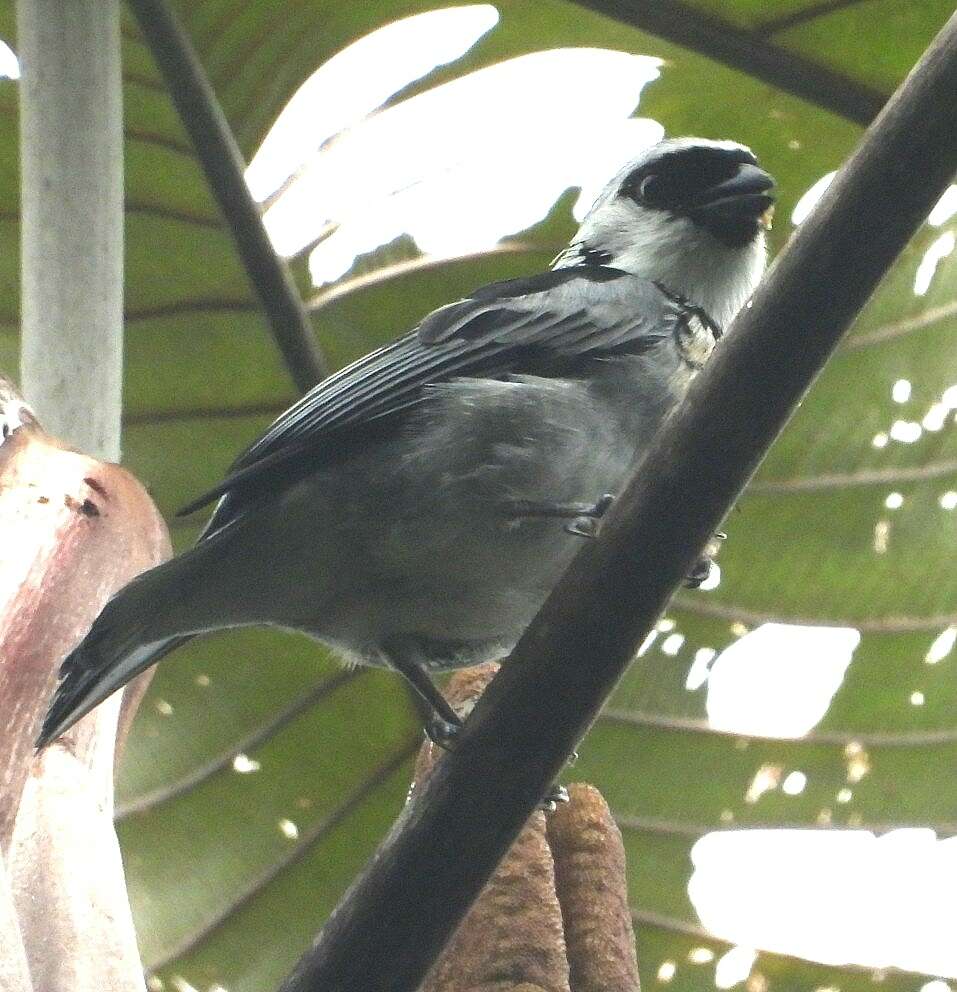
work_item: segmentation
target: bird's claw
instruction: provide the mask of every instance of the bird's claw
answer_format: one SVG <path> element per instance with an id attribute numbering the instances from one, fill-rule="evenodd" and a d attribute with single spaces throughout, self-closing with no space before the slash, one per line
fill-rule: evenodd
<path id="1" fill-rule="evenodd" d="M 564 528 L 565 532 L 572 535 L 590 538 L 596 537 L 599 529 L 599 522 L 615 499 L 614 494 L 604 493 L 594 504 L 580 503 L 551 503 L 539 501 L 523 500 L 509 501 L 508 512 L 514 518 L 572 518 Z"/>
<path id="2" fill-rule="evenodd" d="M 554 783 L 553 785 L 543 798 L 539 807 L 543 812 L 552 813 L 556 810 L 559 804 L 563 804 L 569 802 L 569 794 L 567 789 L 563 786 Z"/>
<path id="3" fill-rule="evenodd" d="M 715 563 L 713 559 L 720 549 L 721 542 L 727 540 L 727 535 L 720 531 L 715 533 L 705 548 L 705 552 L 697 561 L 692 568 L 691 572 L 687 575 L 683 585 L 687 588 L 698 588 L 709 578 Z"/>
<path id="4" fill-rule="evenodd" d="M 706 555 L 698 559 L 691 571 L 686 577 L 684 581 L 684 587 L 694 589 L 698 588 L 709 578 L 714 563 L 710 556 Z"/>
<path id="5" fill-rule="evenodd" d="M 452 751 L 456 740 L 461 729 L 461 724 L 455 724 L 438 716 L 433 716 L 424 723 L 424 732 L 430 741 L 445 751 Z"/>

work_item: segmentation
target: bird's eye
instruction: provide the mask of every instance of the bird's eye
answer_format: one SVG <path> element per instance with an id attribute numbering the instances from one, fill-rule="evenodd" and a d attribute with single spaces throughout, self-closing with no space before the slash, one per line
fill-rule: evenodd
<path id="1" fill-rule="evenodd" d="M 650 203 L 654 203 L 660 197 L 661 189 L 661 183 L 659 178 L 656 174 L 652 174 L 645 177 L 641 182 L 639 188 L 639 196 L 641 200 Z"/>

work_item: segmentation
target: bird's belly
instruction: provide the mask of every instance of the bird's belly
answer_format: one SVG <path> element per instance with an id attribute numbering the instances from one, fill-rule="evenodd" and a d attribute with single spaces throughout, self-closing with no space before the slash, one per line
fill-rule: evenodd
<path id="1" fill-rule="evenodd" d="M 287 616 L 282 624 L 305 629 L 371 664 L 379 658 L 382 646 L 396 637 L 415 637 L 436 645 L 448 644 L 448 662 L 435 650 L 436 667 L 453 667 L 510 649 L 586 538 L 566 533 L 567 519 L 524 516 L 516 502 L 593 503 L 605 492 L 618 492 L 635 453 L 635 439 L 617 436 L 600 412 L 573 393 L 564 406 L 552 404 L 546 417 L 523 419 L 514 409 L 471 409 L 469 417 L 446 416 L 412 426 L 405 434 L 361 454 L 323 479 L 309 480 L 287 495 L 274 540 L 282 544 L 284 534 L 296 534 L 296 541 L 272 552 L 284 556 Z M 524 403 L 527 396 L 507 397 Z"/>

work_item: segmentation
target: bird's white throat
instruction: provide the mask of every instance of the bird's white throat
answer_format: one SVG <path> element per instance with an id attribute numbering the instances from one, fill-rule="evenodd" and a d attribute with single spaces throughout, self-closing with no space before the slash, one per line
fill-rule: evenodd
<path id="1" fill-rule="evenodd" d="M 570 245 L 555 261 L 555 268 L 583 263 L 585 250 L 602 253 L 604 264 L 657 282 L 703 309 L 724 329 L 753 293 L 766 267 L 767 251 L 764 230 L 759 231 L 753 241 L 744 247 L 729 247 L 686 217 L 640 207 L 629 200 L 617 198 L 598 202 L 582 224 Z"/>

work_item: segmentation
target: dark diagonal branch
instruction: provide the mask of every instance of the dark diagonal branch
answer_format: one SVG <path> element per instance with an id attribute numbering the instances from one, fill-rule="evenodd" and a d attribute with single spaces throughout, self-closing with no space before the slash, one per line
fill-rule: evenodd
<path id="1" fill-rule="evenodd" d="M 636 650 L 863 304 L 946 187 L 957 167 L 957 25 L 955 15 L 880 116 L 810 218 L 798 229 L 791 243 L 663 430 L 612 510 L 599 537 L 579 554 L 472 713 L 455 750 L 443 758 L 282 988 L 287 992 L 409 992 L 415 988 L 612 690 Z"/>
<path id="2" fill-rule="evenodd" d="M 581 5 L 714 59 L 862 125 L 869 124 L 884 104 L 884 94 L 849 77 L 768 41 L 764 31 L 739 28 L 681 0 L 575 0 Z"/>
<path id="3" fill-rule="evenodd" d="M 129 5 L 161 71 L 174 104 L 193 143 L 213 193 L 236 242 L 237 249 L 290 373 L 300 390 L 305 391 L 327 374 L 327 367 L 316 344 L 307 313 L 287 266 L 274 250 L 263 225 L 260 212 L 245 183 L 243 158 L 195 51 L 165 0 L 129 0 Z"/>

